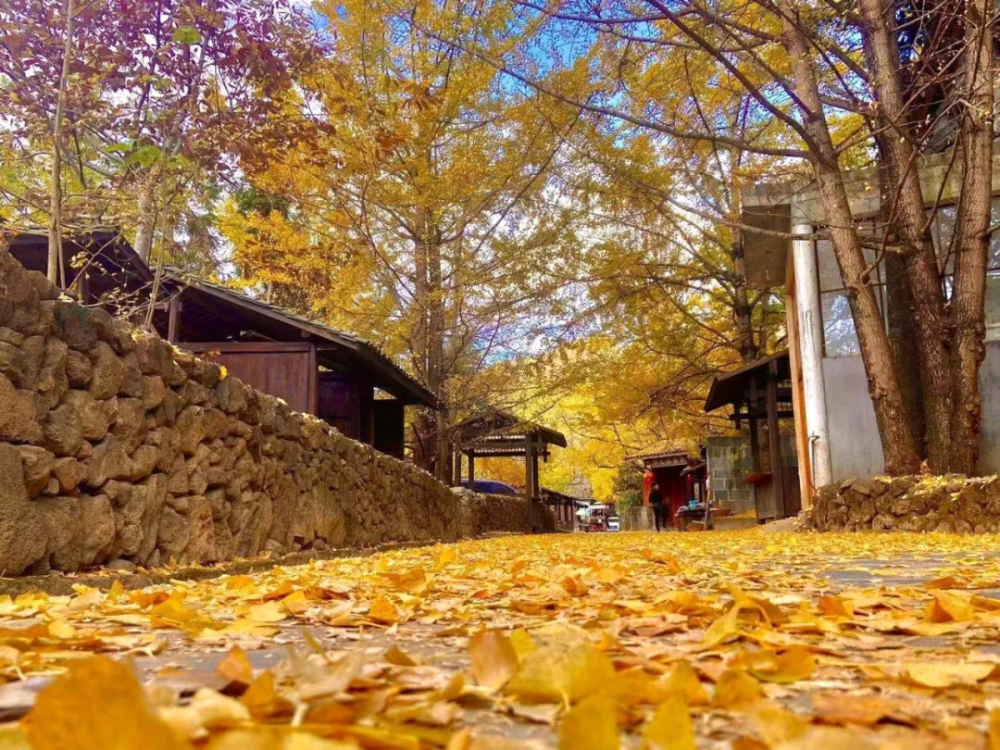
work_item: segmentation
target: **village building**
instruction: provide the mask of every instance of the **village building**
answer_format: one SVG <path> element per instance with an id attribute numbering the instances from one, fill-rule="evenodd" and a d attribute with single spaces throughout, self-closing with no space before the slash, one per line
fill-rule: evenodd
<path id="1" fill-rule="evenodd" d="M 884 459 L 852 317 L 831 242 L 811 238 L 827 221 L 813 181 L 762 185 L 743 194 L 743 222 L 765 233 L 744 232 L 744 259 L 748 284 L 755 289 L 771 288 L 783 292 L 787 315 L 790 394 L 793 406 L 801 495 L 806 506 L 815 488 L 855 477 L 872 477 L 884 472 Z M 1000 472 L 1000 237 L 995 233 L 989 265 L 986 298 L 987 347 L 980 374 L 983 408 L 979 471 L 986 473 Z M 943 284 L 948 285 L 952 260 L 947 256 L 954 225 L 961 175 L 950 171 L 946 153 L 923 161 L 919 171 L 925 202 L 939 207 L 930 226 L 938 252 Z M 845 174 L 852 211 L 860 221 L 874 220 L 880 208 L 877 173 L 872 169 Z M 873 268 L 872 279 L 890 335 L 893 314 L 899 312 L 886 283 L 886 262 L 873 250 L 868 250 Z M 994 169 L 994 195 L 1000 195 L 1000 170 Z M 994 222 L 1000 214 L 1000 197 L 994 203 Z M 802 239 L 787 239 L 776 233 L 803 235 Z"/>
<path id="2" fill-rule="evenodd" d="M 282 399 L 294 410 L 322 418 L 345 435 L 400 459 L 404 455 L 405 406 L 413 405 L 436 409 L 436 397 L 373 345 L 353 335 L 291 313 L 228 288 L 166 268 L 159 279 L 119 233 L 110 229 L 64 239 L 63 269 L 66 289 L 85 305 L 105 304 L 112 312 L 141 320 L 157 287 L 152 325 L 166 341 L 218 362 L 247 385 Z M 28 269 L 45 272 L 47 265 L 47 237 L 41 233 L 23 233 L 12 238 L 9 252 Z"/>
<path id="3" fill-rule="evenodd" d="M 476 458 L 523 458 L 525 463 L 524 497 L 528 502 L 533 521 L 538 516 L 537 507 L 544 504 L 552 507 L 554 517 L 564 529 L 571 530 L 572 520 L 570 513 L 575 506 L 572 498 L 543 489 L 540 484 L 539 461 L 546 462 L 551 454 L 550 446 L 567 447 L 567 440 L 563 433 L 500 410 L 493 409 L 468 417 L 453 428 L 452 451 L 454 463 L 453 479 L 456 486 L 476 487 Z M 465 457 L 466 479 L 463 480 L 463 456 Z"/>
<path id="4" fill-rule="evenodd" d="M 693 501 L 702 506 L 707 498 L 706 475 L 706 462 L 701 458 L 680 449 L 667 449 L 650 451 L 626 456 L 625 460 L 642 468 L 646 477 L 643 494 L 643 508 L 649 508 L 649 491 L 654 483 L 659 485 L 670 522 L 677 530 L 685 527 L 684 510 Z M 636 508 L 629 525 L 639 528 L 648 528 L 651 523 L 648 512 Z M 704 517 L 704 510 L 699 515 Z"/>
<path id="5" fill-rule="evenodd" d="M 730 418 L 738 431 L 746 425 L 748 436 L 724 445 L 708 443 L 707 460 L 712 492 L 719 509 L 740 512 L 743 508 L 730 504 L 730 494 L 742 485 L 750 488 L 756 518 L 759 523 L 797 515 L 802 507 L 797 449 L 787 440 L 788 430 L 785 426 L 793 417 L 790 359 L 788 351 L 781 351 L 714 378 L 704 409 L 707 413 L 731 406 Z"/>

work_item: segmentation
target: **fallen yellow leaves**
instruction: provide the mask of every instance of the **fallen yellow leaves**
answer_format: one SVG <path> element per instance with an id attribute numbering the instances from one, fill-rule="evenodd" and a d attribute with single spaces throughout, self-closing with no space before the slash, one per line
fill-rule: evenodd
<path id="1" fill-rule="evenodd" d="M 956 664 L 934 663 L 919 663 L 906 665 L 906 675 L 913 682 L 918 685 L 931 688 L 946 688 L 958 686 L 973 686 L 990 676 L 995 668 L 995 664 L 982 664 L 974 663 Z"/>
<path id="2" fill-rule="evenodd" d="M 617 710 L 615 704 L 604 696 L 596 696 L 579 703 L 566 713 L 559 726 L 559 750 L 619 750 L 620 746 L 619 730 L 617 723 Z"/>
<path id="3" fill-rule="evenodd" d="M 506 692 L 526 702 L 542 702 L 556 700 L 568 705 L 577 702 L 610 683 L 615 675 L 615 669 L 607 657 L 589 644 L 566 645 L 562 644 L 552 644 L 533 649 L 526 654 L 518 672 L 507 685 Z"/>
<path id="4" fill-rule="evenodd" d="M 33 750 L 66 750 L 72 748 L 101 748 L 105 750 L 182 750 L 186 744 L 151 708 L 131 668 L 103 657 L 93 657 L 73 665 L 67 674 L 59 678 L 40 694 L 36 705 L 27 722 L 27 736 Z"/>
<path id="5" fill-rule="evenodd" d="M 643 730 L 639 750 L 695 750 L 695 736 L 688 707 L 679 695 L 674 694 L 669 696 L 659 707 L 651 720 Z"/>
<path id="6" fill-rule="evenodd" d="M 520 750 L 557 744 L 563 750 L 616 750 L 623 745 L 651 750 L 690 750 L 695 747 L 918 750 L 939 747 L 1000 750 L 1000 721 L 990 709 L 1000 704 L 1000 655 L 994 650 L 1000 631 L 1000 538 L 797 535 L 768 535 L 753 531 L 737 534 L 619 534 L 499 539 L 385 553 L 126 592 L 118 583 L 107 592 L 79 585 L 72 596 L 0 596 L 0 750 L 113 748 L 124 713 L 141 731 L 120 733 L 132 747 L 178 750 Z M 26 686 L 66 673 L 40 692 Z M 143 687 L 127 660 L 136 656 Z M 91 655 L 120 654 L 121 663 Z"/>
<path id="7" fill-rule="evenodd" d="M 501 689 L 519 669 L 519 655 L 509 637 L 500 631 L 486 631 L 474 635 L 470 641 L 469 649 L 472 675 L 478 684 L 494 689 Z"/>

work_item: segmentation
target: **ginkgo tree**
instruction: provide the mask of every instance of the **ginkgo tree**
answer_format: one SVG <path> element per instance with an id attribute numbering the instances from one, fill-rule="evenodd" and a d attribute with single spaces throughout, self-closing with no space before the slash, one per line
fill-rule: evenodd
<path id="1" fill-rule="evenodd" d="M 509 86 L 493 67 L 414 31 L 380 2 L 317 3 L 335 37 L 334 51 L 314 72 L 300 80 L 302 116 L 324 125 L 313 139 L 293 145 L 261 168 L 246 170 L 254 190 L 283 202 L 281 209 L 240 210 L 233 204 L 224 225 L 245 282 L 304 290 L 310 312 L 373 339 L 391 353 L 405 357 L 413 371 L 440 401 L 441 409 L 414 421 L 414 455 L 420 463 L 447 479 L 450 424 L 482 405 L 481 395 L 463 386 L 475 372 L 515 354 L 545 350 L 550 326 L 568 302 L 561 290 L 572 276 L 578 247 L 574 208 L 555 172 L 563 157 L 564 137 L 580 118 L 576 110 Z M 498 54 L 515 40 L 509 12 L 500 7 L 471 16 L 462 3 L 412 3 L 407 12 L 444 34 L 474 33 Z"/>
<path id="2" fill-rule="evenodd" d="M 997 12 L 990 0 L 961 3 L 860 0 L 856 3 L 802 3 L 766 0 L 723 6 L 701 0 L 592 3 L 578 0 L 545 3 L 517 0 L 519 21 L 536 29 L 531 41 L 516 53 L 498 57 L 469 34 L 458 44 L 465 53 L 488 62 L 517 82 L 584 111 L 631 124 L 666 142 L 728 149 L 774 159 L 783 170 L 793 163 L 815 179 L 826 221 L 820 235 L 830 239 L 846 288 L 889 473 L 915 472 L 924 456 L 933 471 L 975 471 L 982 409 L 977 375 L 985 354 L 984 306 L 993 168 L 993 71 Z M 954 283 L 943 283 L 929 230 L 941 197 L 927 210 L 917 167 L 921 158 L 945 152 L 950 176 L 960 185 L 955 235 L 950 252 L 956 259 Z M 865 249 L 898 256 L 912 322 L 913 360 L 904 358 L 889 336 L 872 287 Z M 862 227 L 851 209 L 845 173 L 856 166 L 859 151 L 881 166 L 882 214 L 873 233 Z M 560 59 L 542 71 L 535 64 L 539 40 L 575 39 L 586 51 Z M 752 105 L 749 129 L 734 128 L 731 121 L 713 115 L 717 99 L 744 95 Z M 586 67 L 594 84 L 585 95 L 563 85 L 560 74 Z M 902 383 L 908 368 L 918 373 L 917 388 L 905 393 Z M 426 25 L 421 31 L 434 39 L 442 37 Z M 704 84 L 693 91 L 691 70 Z"/>

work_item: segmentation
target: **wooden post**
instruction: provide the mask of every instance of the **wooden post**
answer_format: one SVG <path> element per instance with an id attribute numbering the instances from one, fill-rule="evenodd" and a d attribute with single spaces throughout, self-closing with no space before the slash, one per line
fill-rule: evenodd
<path id="1" fill-rule="evenodd" d="M 168 330 L 167 341 L 173 344 L 177 343 L 178 330 L 180 321 L 179 317 L 181 310 L 181 301 L 179 295 L 175 295 L 169 300 L 168 313 Z"/>
<path id="2" fill-rule="evenodd" d="M 538 445 L 534 443 L 531 457 L 532 467 L 532 474 L 533 482 L 532 493 L 533 499 L 537 500 L 541 498 L 541 492 L 539 472 L 539 462 Z"/>
<path id="3" fill-rule="evenodd" d="M 524 495 L 529 501 L 535 495 L 535 480 L 531 473 L 532 462 L 531 456 L 535 449 L 535 446 L 530 434 L 524 440 Z"/>
<path id="4" fill-rule="evenodd" d="M 748 415 L 748 421 L 752 466 L 754 473 L 759 472 L 761 468 L 759 448 L 759 438 L 756 411 L 758 398 L 756 380 L 751 381 L 751 388 Z"/>
<path id="5" fill-rule="evenodd" d="M 80 304 L 85 305 L 89 305 L 91 301 L 89 273 L 85 270 L 81 270 L 77 277 L 76 282 Z"/>
<path id="6" fill-rule="evenodd" d="M 769 365 L 767 376 L 767 409 L 769 448 L 773 488 L 775 495 L 775 512 L 785 519 L 787 515 L 783 477 L 783 469 L 781 459 L 780 439 L 778 419 L 777 384 L 778 375 L 777 368 L 777 361 L 772 360 Z"/>
<path id="7" fill-rule="evenodd" d="M 309 373 L 307 398 L 309 405 L 309 413 L 318 417 L 318 385 L 319 371 L 316 356 L 316 348 L 315 344 L 310 344 L 308 354 L 308 363 Z"/>
<path id="8" fill-rule="evenodd" d="M 454 470 L 453 474 L 454 486 L 462 486 L 462 453 L 460 443 L 456 441 L 453 445 L 454 459 Z"/>
<path id="9" fill-rule="evenodd" d="M 537 465 L 533 435 L 529 433 L 525 438 L 525 469 L 526 473 L 525 486 L 525 496 L 528 508 L 530 531 L 534 531 L 535 525 L 534 492 L 534 480 L 533 470 Z"/>
<path id="10" fill-rule="evenodd" d="M 468 480 L 470 489 L 474 489 L 475 473 L 475 451 L 470 449 L 467 453 L 468 461 Z"/>

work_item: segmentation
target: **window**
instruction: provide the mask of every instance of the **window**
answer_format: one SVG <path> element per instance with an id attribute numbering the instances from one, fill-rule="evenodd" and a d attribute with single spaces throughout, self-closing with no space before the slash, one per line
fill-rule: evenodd
<path id="1" fill-rule="evenodd" d="M 942 283 L 946 299 L 950 299 L 953 290 L 954 252 L 952 245 L 957 210 L 954 206 L 940 208 L 933 224 L 933 234 L 938 256 L 938 264 L 942 274 Z M 992 237 L 988 261 L 985 301 L 985 321 L 987 329 L 986 336 L 987 341 L 1000 340 L 1000 232 L 995 232 Z M 994 198 L 992 206 L 991 225 L 1000 224 L 1000 198 Z"/>
<path id="2" fill-rule="evenodd" d="M 851 311 L 831 242 L 822 240 L 815 243 L 816 248 L 824 342 L 824 354 L 828 357 L 857 355 L 860 351 Z M 957 210 L 953 205 L 940 208 L 932 225 L 932 236 L 937 252 L 945 298 L 950 298 L 953 286 L 954 261 L 952 244 Z M 1000 341 L 1000 232 L 994 232 L 988 263 L 985 307 L 987 332 L 987 341 Z M 880 308 L 885 317 L 887 295 L 884 262 L 880 262 L 872 274 L 871 279 Z M 994 198 L 992 213 L 992 225 L 1000 224 L 1000 198 Z M 865 249 L 865 255 L 871 264 L 877 253 L 873 250 Z"/>
<path id="3" fill-rule="evenodd" d="M 832 357 L 854 355 L 860 353 L 854 322 L 838 264 L 830 240 L 820 240 L 816 244 L 818 275 L 823 326 L 825 356 Z M 884 262 L 880 262 L 871 274 L 870 281 L 875 291 L 880 310 L 885 314 L 885 277 Z M 877 255 L 876 251 L 865 248 L 864 253 L 869 263 L 873 263 Z"/>

